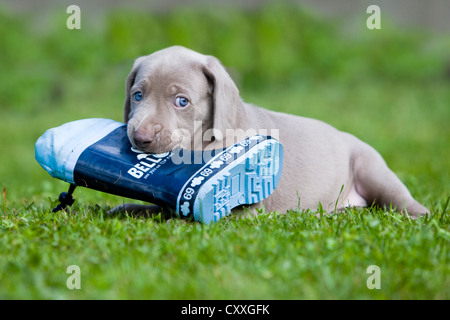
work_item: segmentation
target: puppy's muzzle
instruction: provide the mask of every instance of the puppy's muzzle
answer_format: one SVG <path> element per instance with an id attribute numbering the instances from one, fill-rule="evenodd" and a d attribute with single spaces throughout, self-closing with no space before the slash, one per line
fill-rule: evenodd
<path id="1" fill-rule="evenodd" d="M 131 130 L 130 138 L 136 147 L 141 150 L 148 150 L 156 144 L 160 137 L 159 137 L 162 127 L 159 123 L 154 125 L 141 126 Z"/>
<path id="2" fill-rule="evenodd" d="M 139 149 L 144 150 L 148 148 L 152 143 L 155 139 L 155 134 L 153 134 L 137 130 L 134 134 L 133 138 L 135 146 Z"/>

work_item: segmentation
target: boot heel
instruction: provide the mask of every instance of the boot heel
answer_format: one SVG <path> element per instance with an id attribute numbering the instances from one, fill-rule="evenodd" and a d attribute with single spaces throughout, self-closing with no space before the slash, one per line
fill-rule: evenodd
<path id="1" fill-rule="evenodd" d="M 233 208 L 242 205 L 249 205 L 262 201 L 272 194 L 279 182 L 281 176 L 283 159 L 283 149 L 280 143 L 276 139 L 269 138 L 269 139 L 261 141 L 208 180 L 203 184 L 199 190 L 193 206 L 194 220 L 208 224 L 211 222 L 216 222 L 221 218 L 229 214 Z"/>

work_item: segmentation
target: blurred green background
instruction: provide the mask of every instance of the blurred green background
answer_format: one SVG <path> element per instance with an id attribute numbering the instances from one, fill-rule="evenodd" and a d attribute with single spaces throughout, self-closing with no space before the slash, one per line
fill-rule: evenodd
<path id="1" fill-rule="evenodd" d="M 48 197 L 55 197 L 65 185 L 49 177 L 34 160 L 34 142 L 47 129 L 75 119 L 98 117 L 122 120 L 125 79 L 135 58 L 171 45 L 183 45 L 203 53 L 217 56 L 229 70 L 237 84 L 244 100 L 266 108 L 321 119 L 342 130 L 351 132 L 372 145 L 378 150 L 420 201 L 430 203 L 448 195 L 450 70 L 450 44 L 448 33 L 415 28 L 399 27 L 382 12 L 382 30 L 368 30 L 364 24 L 368 16 L 364 7 L 355 16 L 325 18 L 315 11 L 293 2 L 253 2 L 246 6 L 217 1 L 181 5 L 176 2 L 166 7 L 147 5 L 143 7 L 109 6 L 99 1 L 95 7 L 81 1 L 81 30 L 69 30 L 66 26 L 68 1 L 43 1 L 31 8 L 0 4 L 0 182 L 6 190 L 6 204 L 21 206 L 30 202 L 47 205 Z M 83 189 L 84 199 L 115 204 L 124 200 Z"/>

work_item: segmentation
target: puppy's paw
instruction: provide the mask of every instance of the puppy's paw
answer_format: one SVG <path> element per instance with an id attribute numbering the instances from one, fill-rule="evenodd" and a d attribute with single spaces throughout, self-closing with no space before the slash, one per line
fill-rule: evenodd
<path id="1" fill-rule="evenodd" d="M 406 208 L 406 211 L 409 217 L 414 220 L 416 219 L 430 214 L 430 210 L 425 207 L 419 203 L 417 202 L 413 203 L 413 204 Z"/>

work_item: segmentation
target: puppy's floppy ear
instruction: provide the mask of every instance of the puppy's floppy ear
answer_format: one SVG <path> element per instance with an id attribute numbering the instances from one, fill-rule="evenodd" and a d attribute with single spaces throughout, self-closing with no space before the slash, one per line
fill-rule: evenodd
<path id="1" fill-rule="evenodd" d="M 140 63 L 144 60 L 145 56 L 141 57 L 140 57 L 135 60 L 131 71 L 128 76 L 126 82 L 126 97 L 124 105 L 124 122 L 127 123 L 129 119 L 130 109 L 130 90 L 133 85 L 134 85 L 137 72 L 139 68 Z"/>
<path id="2" fill-rule="evenodd" d="M 211 83 L 213 95 L 213 129 L 219 130 L 223 136 L 215 135 L 216 140 L 221 141 L 225 136 L 226 129 L 234 129 L 236 126 L 236 121 L 238 114 L 238 107 L 242 102 L 239 95 L 239 91 L 232 79 L 225 69 L 221 64 L 218 59 L 212 56 L 207 56 L 205 65 L 203 71 L 204 73 Z"/>

